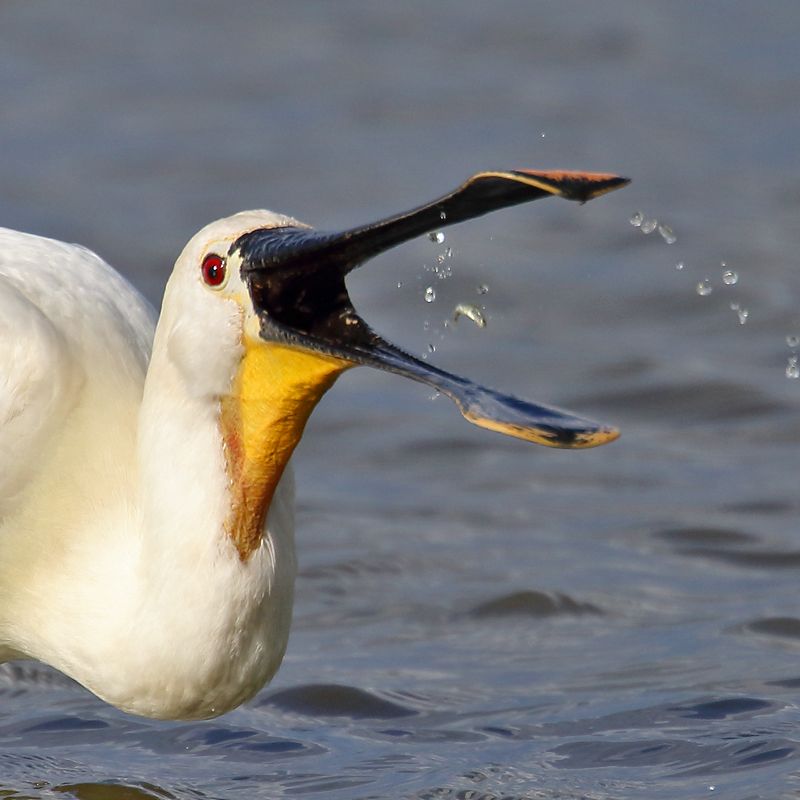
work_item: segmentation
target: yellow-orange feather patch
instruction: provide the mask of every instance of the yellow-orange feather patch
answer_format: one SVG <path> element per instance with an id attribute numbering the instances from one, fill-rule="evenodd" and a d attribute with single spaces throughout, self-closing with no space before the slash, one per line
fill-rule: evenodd
<path id="1" fill-rule="evenodd" d="M 231 392 L 221 401 L 220 422 L 230 487 L 231 509 L 225 527 L 242 560 L 247 560 L 260 543 L 265 519 L 275 490 L 288 461 L 300 439 L 312 410 L 340 373 L 352 366 L 351 362 L 281 344 L 246 340 L 244 355 Z"/>

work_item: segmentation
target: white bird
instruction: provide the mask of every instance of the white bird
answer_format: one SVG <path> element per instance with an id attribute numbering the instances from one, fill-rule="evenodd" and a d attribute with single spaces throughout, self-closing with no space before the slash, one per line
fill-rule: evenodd
<path id="1" fill-rule="evenodd" d="M 207 225 L 191 239 L 178 258 L 166 288 L 159 319 L 136 290 L 95 254 L 78 246 L 0 228 L 0 660 L 34 658 L 54 666 L 121 710 L 150 717 L 180 719 L 207 718 L 226 712 L 254 695 L 278 670 L 289 636 L 295 571 L 292 477 L 287 465 L 313 407 L 342 371 L 366 363 L 431 384 L 452 398 L 470 421 L 531 441 L 565 447 L 593 446 L 614 439 L 616 431 L 556 410 L 504 396 L 420 362 L 380 338 L 356 315 L 345 289 L 344 274 L 373 255 L 411 237 L 498 208 L 553 194 L 583 201 L 627 182 L 605 174 L 516 171 L 477 174 L 454 192 L 412 212 L 340 234 L 318 233 L 290 218 L 266 211 L 243 212 Z"/>

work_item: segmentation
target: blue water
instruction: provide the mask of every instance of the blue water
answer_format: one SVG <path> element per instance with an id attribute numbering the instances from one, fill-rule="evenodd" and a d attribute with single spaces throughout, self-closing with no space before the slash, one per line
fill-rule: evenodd
<path id="1" fill-rule="evenodd" d="M 443 245 L 422 237 L 352 275 L 350 292 L 363 315 L 386 336 L 437 364 L 523 396 L 558 404 L 622 427 L 620 442 L 593 451 L 556 453 L 468 426 L 446 400 L 395 377 L 362 370 L 345 376 L 317 409 L 297 455 L 299 580 L 293 632 L 283 670 L 252 703 L 215 721 L 193 724 L 150 722 L 118 713 L 59 675 L 33 664 L 9 665 L 0 675 L 0 796 L 100 798 L 459 798 L 786 798 L 800 796 L 800 563 L 798 474 L 800 380 L 787 379 L 788 335 L 800 335 L 797 144 L 800 139 L 800 6 L 795 2 L 524 2 L 356 3 L 9 1 L 0 6 L 0 224 L 89 245 L 118 267 L 155 302 L 182 243 L 207 221 L 243 208 L 267 206 L 326 229 L 357 224 L 428 201 L 485 167 L 555 167 L 615 171 L 635 179 L 629 188 L 581 207 L 548 199 L 448 229 Z M 485 304 L 489 326 L 443 325 L 457 301 Z M 677 243 L 642 233 L 627 221 L 636 210 L 673 228 Z M 431 269 L 447 246 L 452 277 L 442 280 Z M 708 277 L 714 291 L 701 297 L 694 286 Z M 725 268 L 738 272 L 735 286 L 722 283 Z M 743 326 L 731 303 L 750 312 Z"/>

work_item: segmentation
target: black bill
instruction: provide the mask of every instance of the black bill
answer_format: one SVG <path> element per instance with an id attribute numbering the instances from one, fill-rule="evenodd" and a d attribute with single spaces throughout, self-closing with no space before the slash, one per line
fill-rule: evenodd
<path id="1" fill-rule="evenodd" d="M 259 229 L 241 236 L 230 249 L 241 256 L 241 272 L 261 321 L 261 337 L 349 361 L 387 370 L 426 384 L 451 398 L 466 418 L 477 425 L 540 444 L 564 448 L 586 448 L 609 442 L 619 435 L 615 428 L 575 416 L 568 412 L 505 395 L 439 369 L 417 359 L 380 337 L 355 312 L 345 286 L 345 275 L 375 255 L 416 236 L 499 209 L 552 195 L 583 202 L 629 183 L 627 179 L 610 174 L 519 170 L 478 173 L 450 194 L 414 210 L 362 227 L 338 233 L 326 233 L 298 227 Z"/>

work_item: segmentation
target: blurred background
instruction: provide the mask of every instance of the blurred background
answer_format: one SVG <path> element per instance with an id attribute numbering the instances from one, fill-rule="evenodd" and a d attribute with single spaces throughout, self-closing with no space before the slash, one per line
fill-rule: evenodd
<path id="1" fill-rule="evenodd" d="M 0 794 L 11 797 L 144 798 L 606 798 L 794 798 L 800 792 L 798 463 L 800 315 L 798 143 L 800 136 L 800 7 L 796 2 L 632 2 L 340 2 L 4 0 L 0 14 L 0 225 L 85 244 L 121 270 L 157 306 L 173 262 L 192 233 L 216 217 L 254 206 L 285 212 L 324 230 L 359 224 L 429 201 L 482 169 L 525 167 L 613 171 L 633 178 L 632 186 L 581 207 L 553 198 L 495 214 L 404 245 L 350 276 L 351 296 L 372 326 L 416 354 L 485 383 L 614 423 L 624 431 L 618 443 L 592 451 L 559 453 L 508 439 L 467 425 L 448 401 L 391 376 L 360 370 L 344 376 L 319 407 L 297 452 L 299 576 L 294 631 L 277 680 L 246 707 L 206 724 L 155 723 L 124 716 L 54 673 L 31 664 L 6 666 L 0 675 Z M 451 316 L 456 303 L 476 304 L 489 319 L 485 330 Z"/>

